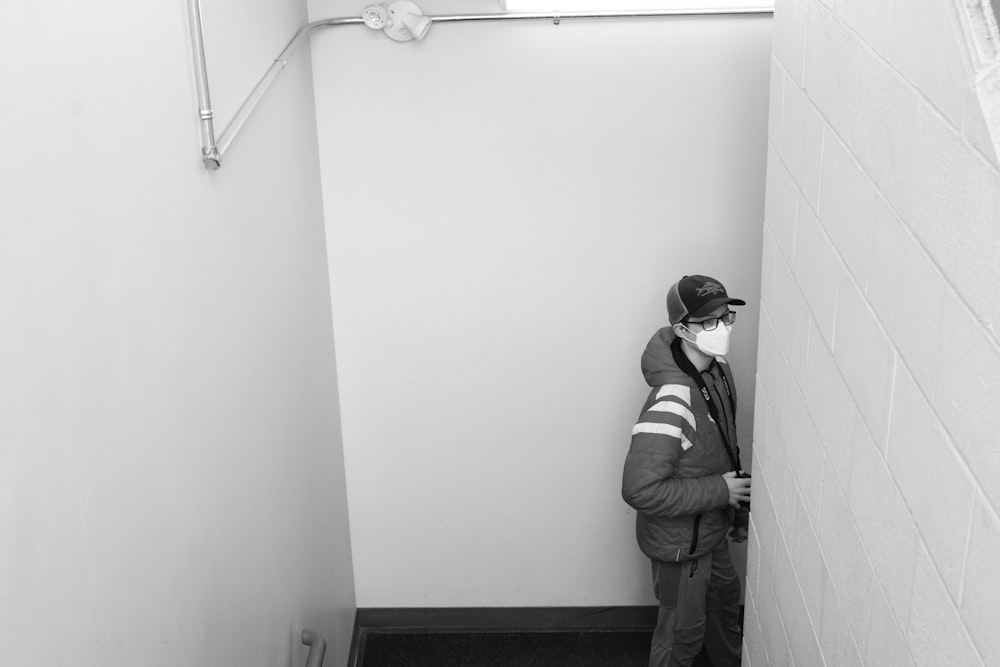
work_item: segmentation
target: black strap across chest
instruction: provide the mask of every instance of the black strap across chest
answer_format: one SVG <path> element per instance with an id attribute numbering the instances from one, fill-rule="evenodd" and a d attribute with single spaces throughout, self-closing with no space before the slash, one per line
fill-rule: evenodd
<path id="1" fill-rule="evenodd" d="M 675 364 L 683 371 L 696 383 L 707 405 L 710 414 L 718 429 L 730 461 L 736 471 L 742 471 L 739 458 L 739 448 L 730 443 L 728 423 L 720 415 L 719 410 L 701 374 L 694 366 L 681 347 L 681 338 L 675 338 L 670 345 Z M 735 397 L 724 370 L 720 368 L 720 375 L 728 400 L 731 414 L 735 424 Z"/>

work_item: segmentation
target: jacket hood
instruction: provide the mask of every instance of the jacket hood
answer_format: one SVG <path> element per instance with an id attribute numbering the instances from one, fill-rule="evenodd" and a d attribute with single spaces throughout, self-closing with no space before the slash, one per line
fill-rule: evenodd
<path id="1" fill-rule="evenodd" d="M 667 326 L 658 330 L 648 342 L 641 359 L 641 367 L 644 378 L 650 387 L 656 387 L 668 384 L 690 384 L 690 378 L 676 365 L 670 346 L 676 335 L 671 327 Z"/>

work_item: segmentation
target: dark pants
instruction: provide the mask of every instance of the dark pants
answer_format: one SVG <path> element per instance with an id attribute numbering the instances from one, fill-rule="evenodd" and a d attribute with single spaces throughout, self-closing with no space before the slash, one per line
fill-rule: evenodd
<path id="1" fill-rule="evenodd" d="M 728 541 L 724 540 L 711 552 L 695 560 L 683 562 L 652 561 L 654 591 L 659 602 L 657 625 L 653 635 L 649 663 L 650 667 L 689 667 L 704 644 L 709 657 L 715 667 L 739 667 L 741 658 L 741 633 L 739 622 L 740 583 L 729 553 Z"/>

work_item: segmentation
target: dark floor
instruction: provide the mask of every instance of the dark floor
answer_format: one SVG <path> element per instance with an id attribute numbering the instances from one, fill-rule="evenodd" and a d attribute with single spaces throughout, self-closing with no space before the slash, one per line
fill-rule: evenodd
<path id="1" fill-rule="evenodd" d="M 651 631 L 616 630 L 610 631 L 510 632 L 505 631 L 395 632 L 368 631 L 364 644 L 362 667 L 645 667 L 648 663 Z M 700 655 L 694 667 L 711 667 L 711 663 Z"/>

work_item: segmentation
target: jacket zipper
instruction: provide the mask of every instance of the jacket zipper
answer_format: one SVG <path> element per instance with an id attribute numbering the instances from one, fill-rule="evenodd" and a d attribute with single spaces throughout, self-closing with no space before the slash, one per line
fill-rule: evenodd
<path id="1" fill-rule="evenodd" d="M 694 520 L 693 531 L 693 535 L 691 545 L 689 550 L 689 554 L 694 554 L 696 550 L 698 542 L 699 534 L 699 530 L 700 522 L 702 518 L 701 514 L 695 516 Z"/>

